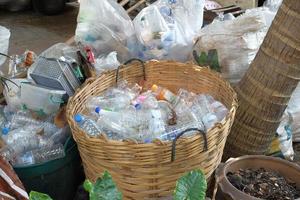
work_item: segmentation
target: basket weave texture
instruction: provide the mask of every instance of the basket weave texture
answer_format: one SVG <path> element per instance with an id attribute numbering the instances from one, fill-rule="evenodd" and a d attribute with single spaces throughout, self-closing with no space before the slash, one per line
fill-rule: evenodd
<path id="1" fill-rule="evenodd" d="M 158 199 L 162 197 L 170 196 L 175 186 L 176 180 L 186 172 L 195 169 L 202 169 L 208 179 L 220 163 L 227 136 L 233 122 L 237 106 L 236 94 L 229 84 L 225 81 L 216 73 L 208 69 L 191 64 L 186 64 L 168 61 L 150 61 L 145 64 L 145 73 L 146 81 L 143 82 L 145 88 L 150 88 L 153 83 L 167 88 L 174 92 L 181 88 L 197 93 L 209 93 L 217 100 L 221 101 L 230 111 L 226 118 L 220 123 L 218 123 L 206 133 L 208 147 L 205 151 L 203 137 L 197 134 L 190 137 L 182 137 L 177 140 L 176 145 L 176 156 L 173 162 L 171 160 L 171 154 L 172 142 L 163 142 L 158 140 L 148 144 L 143 144 L 132 141 L 117 141 L 109 140 L 103 135 L 97 138 L 92 138 L 86 135 L 77 125 L 73 119 L 74 114 L 84 111 L 84 105 L 89 97 L 95 95 L 99 95 L 108 88 L 116 84 L 116 71 L 112 71 L 104 74 L 95 80 L 87 81 L 85 86 L 70 99 L 67 108 L 67 115 L 73 136 L 78 145 L 84 168 L 87 178 L 94 181 L 106 170 L 110 172 L 114 180 L 123 194 L 124 199 Z M 123 66 L 119 71 L 118 79 L 124 79 L 131 83 L 139 83 L 143 78 L 143 71 L 139 62 L 133 62 L 127 66 Z"/>

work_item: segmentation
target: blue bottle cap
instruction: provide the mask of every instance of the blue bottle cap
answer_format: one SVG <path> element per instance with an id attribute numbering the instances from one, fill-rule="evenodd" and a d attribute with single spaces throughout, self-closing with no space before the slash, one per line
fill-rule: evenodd
<path id="1" fill-rule="evenodd" d="M 135 104 L 134 107 L 138 110 L 140 110 L 142 108 L 141 104 Z"/>
<path id="2" fill-rule="evenodd" d="M 74 117 L 74 119 L 76 122 L 80 122 L 84 119 L 83 118 L 80 114 L 76 114 Z"/>
<path id="3" fill-rule="evenodd" d="M 101 110 L 101 108 L 100 107 L 96 107 L 95 110 L 95 112 L 99 114 Z"/>
<path id="4" fill-rule="evenodd" d="M 9 133 L 10 129 L 6 127 L 2 128 L 2 133 L 3 135 L 7 135 Z"/>

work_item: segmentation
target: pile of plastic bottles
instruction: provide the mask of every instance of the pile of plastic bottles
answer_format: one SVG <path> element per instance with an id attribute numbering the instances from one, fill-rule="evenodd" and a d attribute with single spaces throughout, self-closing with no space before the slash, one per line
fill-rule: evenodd
<path id="1" fill-rule="evenodd" d="M 183 131 L 189 128 L 196 128 L 205 132 L 209 129 L 213 127 L 215 123 L 222 121 L 228 112 L 228 109 L 221 103 L 208 94 L 195 94 L 182 89 L 179 90 L 177 95 L 166 88 L 154 85 L 147 91 L 143 91 L 141 86 L 137 84 L 131 85 L 124 81 L 120 83 L 117 87 L 112 87 L 107 90 L 100 96 L 90 97 L 87 102 L 85 110 L 81 113 L 74 116 L 75 120 L 85 133 L 92 137 L 96 137 L 103 133 L 110 139 L 114 140 L 133 139 L 139 142 L 148 143 L 156 139 L 164 141 L 172 140 Z M 195 133 L 191 132 L 183 135 L 187 136 Z"/>
<path id="2" fill-rule="evenodd" d="M 63 145 L 68 137 L 69 133 L 68 128 L 58 128 L 54 123 L 54 116 L 47 116 L 42 120 L 37 120 L 34 116 L 32 112 L 26 109 L 15 111 L 13 111 L 7 106 L 0 108 L 0 126 L 2 130 L 2 134 L 1 138 L 5 145 L 0 151 L 0 155 L 1 155 L 14 166 L 25 166 L 43 163 L 47 161 L 54 160 L 65 156 L 64 147 Z"/>

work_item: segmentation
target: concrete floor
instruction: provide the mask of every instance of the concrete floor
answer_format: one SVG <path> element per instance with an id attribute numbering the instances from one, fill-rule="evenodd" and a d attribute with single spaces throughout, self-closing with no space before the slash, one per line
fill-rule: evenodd
<path id="1" fill-rule="evenodd" d="M 76 20 L 78 12 L 78 4 L 74 3 L 67 5 L 65 12 L 59 15 L 55 16 L 43 16 L 38 14 L 31 10 L 26 11 L 14 12 L 9 12 L 4 10 L 0 10 L 0 25 L 6 27 L 11 30 L 11 34 L 9 52 L 10 55 L 15 54 L 21 54 L 28 49 L 33 51 L 38 54 L 52 45 L 59 42 L 64 42 L 74 35 L 76 26 Z"/>

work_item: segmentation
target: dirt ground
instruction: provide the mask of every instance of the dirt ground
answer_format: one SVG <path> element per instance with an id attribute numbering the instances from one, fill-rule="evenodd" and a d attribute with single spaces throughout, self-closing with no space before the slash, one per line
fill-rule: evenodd
<path id="1" fill-rule="evenodd" d="M 79 5 L 75 3 L 67 5 L 65 12 L 59 15 L 55 16 L 45 16 L 38 14 L 31 10 L 15 12 L 9 12 L 4 10 L 0 10 L 0 25 L 8 28 L 11 32 L 9 54 L 21 54 L 27 49 L 34 51 L 39 54 L 50 46 L 56 43 L 65 41 L 74 35 L 76 26 L 76 20 L 78 12 Z"/>

